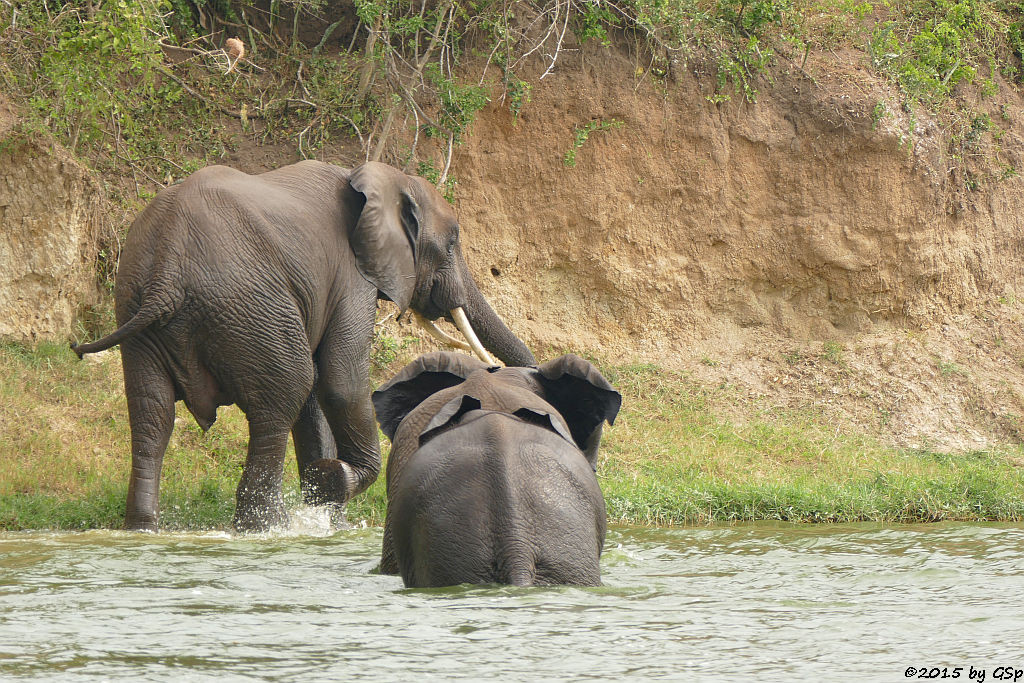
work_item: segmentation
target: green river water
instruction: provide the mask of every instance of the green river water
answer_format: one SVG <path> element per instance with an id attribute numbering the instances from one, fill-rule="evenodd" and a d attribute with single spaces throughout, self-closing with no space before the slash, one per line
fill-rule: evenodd
<path id="1" fill-rule="evenodd" d="M 1014 669 L 1024 669 L 1024 525 L 831 526 L 761 525 L 680 529 L 612 528 L 602 562 L 605 586 L 591 589 L 482 587 L 406 590 L 397 577 L 372 574 L 380 548 L 380 528 L 331 531 L 313 525 L 287 534 L 252 537 L 222 533 L 149 535 L 114 532 L 0 534 L 0 680 L 91 681 L 173 681 L 514 680 L 907 680 L 934 676 L 972 680 L 1011 680 Z"/>

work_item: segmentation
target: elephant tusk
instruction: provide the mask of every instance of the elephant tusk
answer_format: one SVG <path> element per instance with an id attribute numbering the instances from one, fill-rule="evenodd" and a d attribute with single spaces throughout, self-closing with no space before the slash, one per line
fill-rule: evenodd
<path id="1" fill-rule="evenodd" d="M 467 351 L 472 351 L 472 347 L 468 344 L 448 334 L 441 329 L 432 321 L 425 318 L 418 313 L 414 311 L 413 316 L 416 322 L 432 336 L 436 339 L 445 344 Z"/>
<path id="2" fill-rule="evenodd" d="M 451 310 L 451 314 L 454 321 L 459 330 L 466 338 L 476 355 L 484 362 L 490 365 L 496 365 L 496 363 L 490 356 L 484 348 L 472 328 L 462 308 L 458 307 Z"/>

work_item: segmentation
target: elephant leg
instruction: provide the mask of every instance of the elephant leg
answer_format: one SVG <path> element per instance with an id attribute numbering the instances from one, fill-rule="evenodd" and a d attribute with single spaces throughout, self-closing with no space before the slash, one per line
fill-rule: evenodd
<path id="1" fill-rule="evenodd" d="M 308 505 L 318 505 L 328 501 L 322 501 L 318 495 L 317 487 L 309 482 L 310 474 L 316 472 L 316 469 L 310 470 L 308 466 L 320 459 L 333 460 L 337 459 L 337 449 L 327 420 L 321 408 L 315 390 L 310 395 L 303 407 L 298 419 L 292 429 L 292 435 L 295 447 L 300 482 L 304 503 Z"/>
<path id="2" fill-rule="evenodd" d="M 306 348 L 297 340 L 290 349 L 284 347 L 277 355 L 260 357 L 257 366 L 264 370 L 265 374 L 254 374 L 252 387 L 243 387 L 243 393 L 249 397 L 243 407 L 249 424 L 249 440 L 247 456 L 236 492 L 236 506 L 233 524 L 237 531 L 264 531 L 271 528 L 287 526 L 288 518 L 282 495 L 282 484 L 288 432 L 297 423 L 314 385 L 314 368 Z"/>
<path id="3" fill-rule="evenodd" d="M 135 343 L 125 343 L 122 349 L 122 360 L 131 434 L 132 469 L 128 489 L 125 524 L 128 530 L 157 531 L 159 522 L 159 487 L 162 461 L 173 429 L 175 395 L 173 382 L 162 366 Z"/>
<path id="4" fill-rule="evenodd" d="M 247 459 L 236 492 L 236 507 L 233 523 L 236 531 L 264 531 L 271 528 L 287 526 L 288 518 L 281 493 L 283 474 L 284 455 L 287 443 L 288 429 L 249 415 L 249 442 Z"/>
<path id="5" fill-rule="evenodd" d="M 381 559 L 377 569 L 380 574 L 396 575 L 400 572 L 394 550 L 393 537 L 391 526 L 390 516 L 386 516 L 383 534 L 382 550 Z"/>
<path id="6" fill-rule="evenodd" d="M 337 459 L 318 459 L 307 467 L 307 484 L 312 492 L 311 496 L 319 503 L 342 504 L 371 485 L 379 474 L 381 466 L 377 426 L 370 396 L 369 375 L 369 351 L 372 341 L 373 319 L 376 306 L 375 291 L 359 292 L 358 298 L 343 309 L 336 311 L 326 331 L 318 353 L 317 397 L 337 447 Z"/>

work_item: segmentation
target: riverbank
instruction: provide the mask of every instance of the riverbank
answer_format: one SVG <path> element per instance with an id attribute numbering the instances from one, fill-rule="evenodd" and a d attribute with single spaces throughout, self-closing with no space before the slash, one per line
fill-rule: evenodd
<path id="1" fill-rule="evenodd" d="M 674 525 L 763 520 L 810 522 L 929 522 L 941 520 L 1024 520 L 1024 446 L 1010 444 L 964 453 L 898 449 L 812 410 L 783 409 L 754 400 L 730 385 L 707 386 L 685 373 L 648 365 L 612 365 L 593 359 L 623 395 L 623 408 L 614 426 L 606 429 L 599 474 L 611 521 L 633 524 Z M 0 356 L 0 530 L 118 528 L 122 525 L 129 464 L 129 432 L 118 353 L 106 353 L 94 361 L 79 361 L 64 345 L 1 343 Z M 245 418 L 236 407 L 221 408 L 217 423 L 205 435 L 179 402 L 176 427 L 164 461 L 161 497 L 163 529 L 229 528 L 247 439 Z M 383 476 L 370 489 L 349 504 L 348 520 L 379 524 L 385 513 Z M 300 503 L 293 455 L 290 445 L 285 478 L 286 501 L 292 506 Z M 402 361 L 393 356 L 386 376 Z"/>

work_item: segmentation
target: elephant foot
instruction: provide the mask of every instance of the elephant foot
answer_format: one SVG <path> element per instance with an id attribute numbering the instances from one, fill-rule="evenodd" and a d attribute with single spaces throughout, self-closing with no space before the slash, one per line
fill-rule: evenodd
<path id="1" fill-rule="evenodd" d="M 320 506 L 327 505 L 342 506 L 348 499 L 355 484 L 355 476 L 350 467 L 342 461 L 335 459 L 318 459 L 311 463 L 302 471 L 301 484 L 304 503 L 310 506 Z"/>
<path id="2" fill-rule="evenodd" d="M 232 525 L 236 531 L 241 533 L 262 532 L 274 529 L 287 528 L 289 524 L 289 517 L 282 501 L 278 499 L 266 504 L 246 505 L 237 504 Z"/>
<path id="3" fill-rule="evenodd" d="M 158 532 L 158 518 L 154 515 L 134 515 L 130 514 L 126 516 L 125 529 L 129 531 L 134 531 L 155 533 Z"/>

